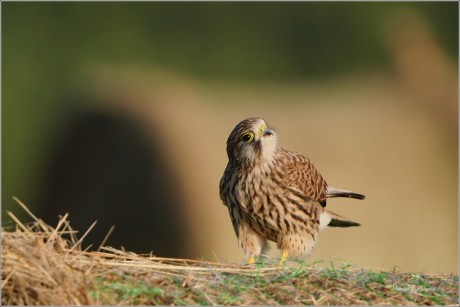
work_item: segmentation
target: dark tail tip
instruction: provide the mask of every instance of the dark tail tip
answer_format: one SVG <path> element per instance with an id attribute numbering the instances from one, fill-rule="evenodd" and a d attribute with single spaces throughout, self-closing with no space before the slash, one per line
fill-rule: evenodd
<path id="1" fill-rule="evenodd" d="M 358 199 L 362 200 L 366 198 L 366 196 L 361 194 L 355 193 L 349 193 L 348 197 L 356 199 Z"/>
<path id="2" fill-rule="evenodd" d="M 345 191 L 334 191 L 327 196 L 330 197 L 342 197 L 349 198 L 358 199 L 362 200 L 366 198 L 366 196 L 361 194 Z"/>
<path id="3" fill-rule="evenodd" d="M 361 224 L 352 221 L 346 220 L 342 220 L 334 219 L 334 217 L 328 225 L 330 227 L 350 227 L 361 226 Z"/>

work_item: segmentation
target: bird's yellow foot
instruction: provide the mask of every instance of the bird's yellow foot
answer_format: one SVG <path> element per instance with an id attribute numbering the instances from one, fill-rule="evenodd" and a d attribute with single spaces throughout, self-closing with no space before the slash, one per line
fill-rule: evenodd
<path id="1" fill-rule="evenodd" d="M 251 265 L 255 264 L 255 256 L 253 255 L 251 255 L 248 261 L 248 264 Z"/>
<path id="2" fill-rule="evenodd" d="M 281 256 L 280 262 L 278 263 L 277 268 L 279 269 L 283 268 L 284 264 L 286 261 L 288 256 L 288 252 L 285 250 L 283 250 Z"/>

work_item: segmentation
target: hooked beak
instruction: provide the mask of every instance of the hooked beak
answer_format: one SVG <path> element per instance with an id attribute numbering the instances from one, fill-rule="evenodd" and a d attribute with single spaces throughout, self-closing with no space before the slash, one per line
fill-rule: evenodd
<path id="1" fill-rule="evenodd" d="M 263 131 L 263 136 L 266 136 L 273 135 L 273 131 L 267 127 L 265 127 Z"/>

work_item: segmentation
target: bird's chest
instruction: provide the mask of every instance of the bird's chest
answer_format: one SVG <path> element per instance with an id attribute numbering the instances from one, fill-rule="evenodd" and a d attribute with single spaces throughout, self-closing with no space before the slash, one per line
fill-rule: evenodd
<path id="1" fill-rule="evenodd" d="M 262 214 L 268 210 L 272 204 L 274 193 L 276 193 L 276 186 L 273 184 L 272 177 L 270 170 L 259 168 L 257 168 L 249 172 L 238 181 L 238 200 L 240 204 L 248 213 L 253 215 Z"/>
<path id="2" fill-rule="evenodd" d="M 261 235 L 275 241 L 282 226 L 285 209 L 282 205 L 284 194 L 276 183 L 270 170 L 262 169 L 256 169 L 251 172 L 247 172 L 247 176 L 238 181 L 238 195 L 237 199 L 239 205 L 243 210 L 245 216 L 255 230 Z"/>

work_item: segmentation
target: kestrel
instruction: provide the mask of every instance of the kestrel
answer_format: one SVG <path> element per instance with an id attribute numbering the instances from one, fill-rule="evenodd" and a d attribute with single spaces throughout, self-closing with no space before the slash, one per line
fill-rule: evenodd
<path id="1" fill-rule="evenodd" d="M 267 240 L 274 241 L 281 252 L 281 264 L 289 257 L 295 258 L 310 253 L 313 249 L 320 233 L 326 226 L 339 227 L 359 226 L 360 224 L 349 220 L 326 209 L 327 198 L 342 197 L 365 199 L 364 195 L 330 187 L 308 158 L 299 153 L 285 150 L 279 147 L 277 133 L 268 127 L 262 118 L 249 118 L 238 123 L 228 137 L 226 150 L 229 160 L 220 183 L 220 198 L 228 209 L 239 246 L 243 249 L 250 264 L 254 263 L 255 257 L 262 253 L 267 246 Z"/>

